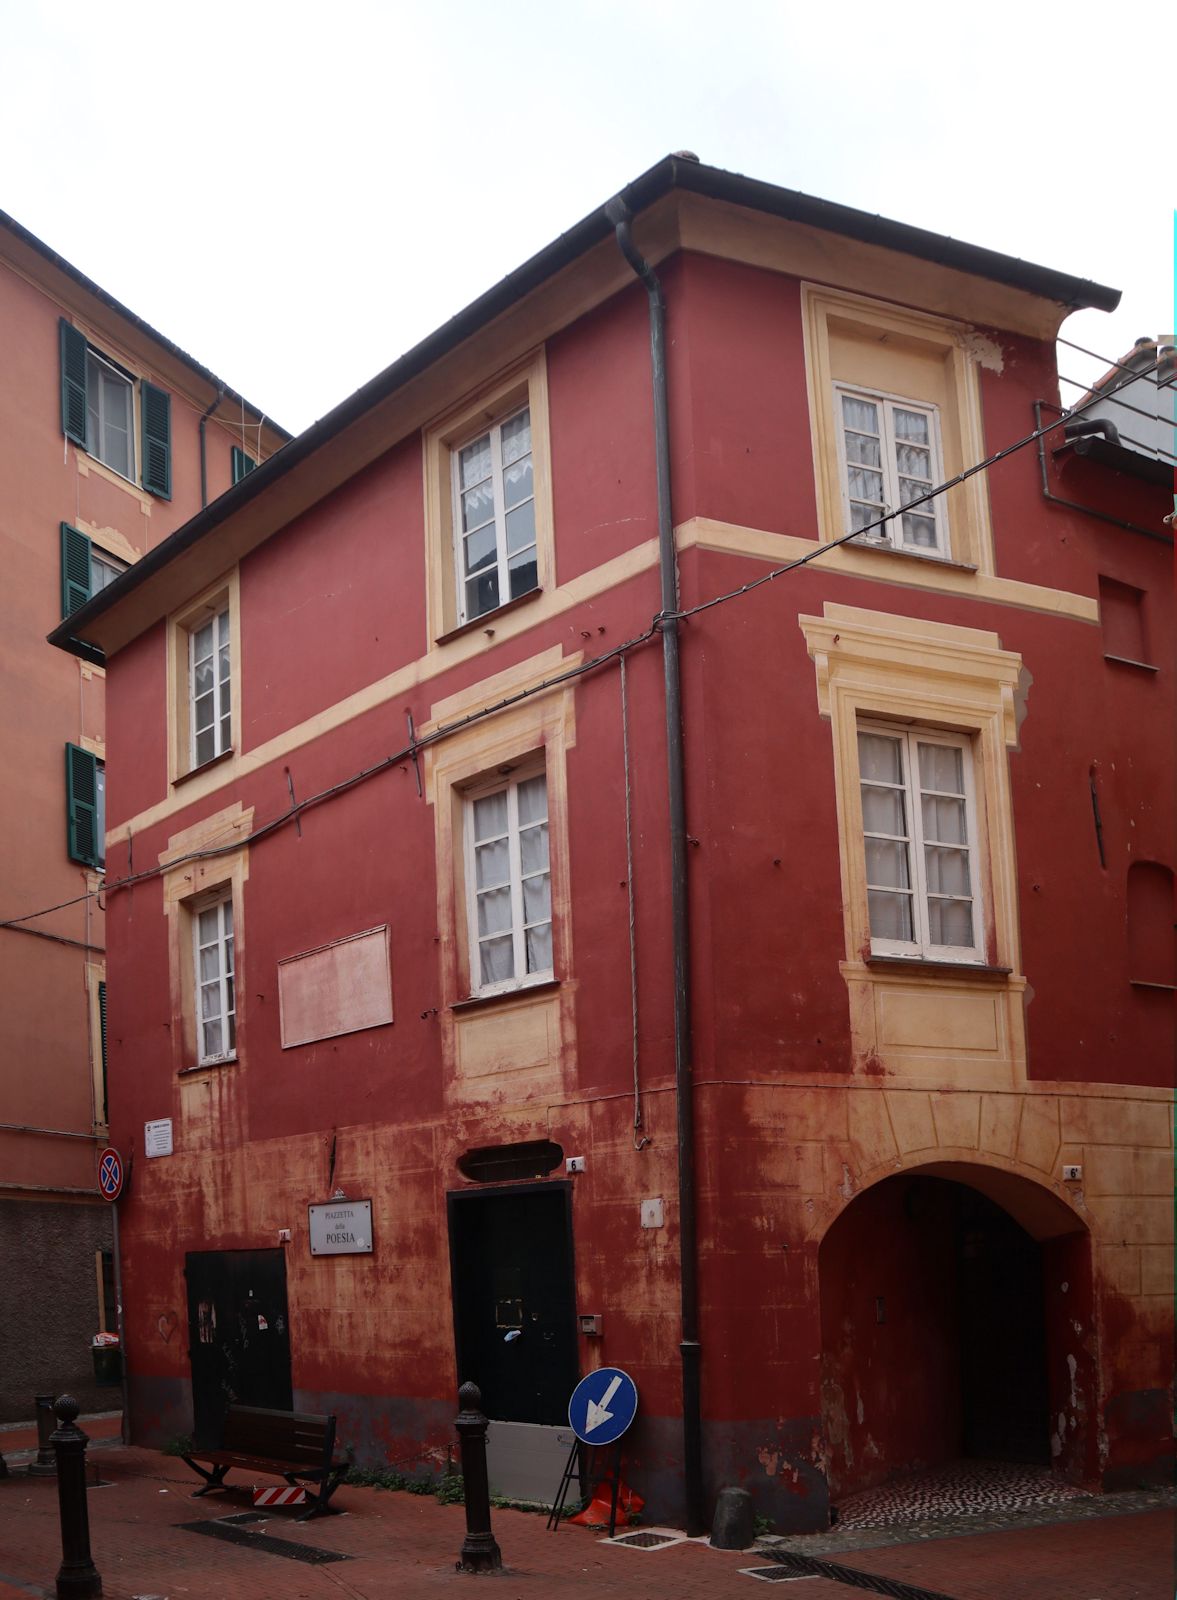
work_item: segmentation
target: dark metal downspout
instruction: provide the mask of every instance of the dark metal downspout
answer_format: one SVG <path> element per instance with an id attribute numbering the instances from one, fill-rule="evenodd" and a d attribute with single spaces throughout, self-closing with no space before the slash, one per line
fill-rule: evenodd
<path id="1" fill-rule="evenodd" d="M 1170 546 L 1173 542 L 1170 536 L 1057 495 L 1050 489 L 1045 442 L 1044 437 L 1038 437 L 1037 449 L 1043 497 L 1047 502 L 1074 511 Z M 1100 429 L 1085 428 L 1080 434 L 1081 423 L 1067 424 L 1068 435 L 1090 436 L 1093 431 L 1104 431 Z M 1044 402 L 1034 401 L 1035 431 L 1040 431 L 1042 427 L 1042 413 Z M 1114 425 L 1108 424 L 1114 430 Z"/>
<path id="2" fill-rule="evenodd" d="M 213 401 L 202 415 L 199 422 L 199 448 L 201 503 L 202 510 L 208 505 L 206 455 L 206 423 L 221 403 L 225 394 L 225 387 L 221 384 Z"/>
<path id="3" fill-rule="evenodd" d="M 665 333 L 665 300 L 658 277 L 631 241 L 631 213 L 619 196 L 605 207 L 622 254 L 648 290 L 656 460 L 663 653 L 669 802 L 675 1063 L 680 1240 L 681 1340 L 684 1476 L 687 1530 L 692 1536 L 706 1532 L 703 1503 L 696 1204 L 694 1154 L 683 734 L 678 628 L 678 582 L 671 495 L 668 399 Z"/>

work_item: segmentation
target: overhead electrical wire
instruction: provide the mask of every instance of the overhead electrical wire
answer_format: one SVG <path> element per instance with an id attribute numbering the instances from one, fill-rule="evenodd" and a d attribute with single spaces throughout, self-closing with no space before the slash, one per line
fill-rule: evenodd
<path id="1" fill-rule="evenodd" d="M 1129 372 L 1136 376 L 1142 375 L 1141 370 L 1123 361 L 1112 360 L 1061 336 L 1056 334 L 1056 342 L 1100 362 L 1107 368 L 1113 368 Z M 1158 339 L 1154 344 L 1167 350 L 1174 349 L 1173 345 Z M 1171 382 L 1157 387 L 1172 387 Z M 1073 380 L 1062 380 L 1069 382 Z"/>
<path id="2" fill-rule="evenodd" d="M 183 865 L 228 855 L 269 836 L 313 808 L 394 767 L 415 759 L 420 751 L 520 703 L 597 670 L 651 641 L 667 620 L 684 621 L 754 591 L 840 547 L 862 537 L 926 503 L 1015 454 L 1160 366 L 1160 357 L 1144 368 L 1130 370 L 1130 376 L 1115 388 L 1091 396 L 1078 405 L 1062 412 L 1059 417 L 995 452 L 899 508 L 886 511 L 873 522 L 824 543 L 745 584 L 675 613 L 659 612 L 645 630 L 609 650 L 419 736 L 415 734 L 401 750 L 291 806 L 246 837 L 202 850 L 191 851 L 162 864 L 107 881 L 100 887 L 38 911 L 0 921 L 0 929 L 12 928 L 96 898 L 100 894 L 118 892 L 171 873 Z"/>
<path id="3" fill-rule="evenodd" d="M 1151 421 L 1169 420 L 1161 416 L 1160 412 L 1146 410 L 1123 400 L 1116 394 L 1102 394 L 1097 398 L 1108 402 Z M 1081 387 L 1080 381 L 1067 378 L 1060 374 L 1060 382 L 1069 384 L 1075 387 Z M 1157 385 L 1158 389 L 1163 388 L 1171 388 L 1173 385 Z"/>
<path id="4" fill-rule="evenodd" d="M 854 540 L 859 540 L 876 528 L 923 505 L 1039 440 L 1048 433 L 1070 421 L 1115 391 L 1090 397 L 1077 407 L 1063 411 L 1054 422 L 1045 424 L 961 472 L 894 511 L 888 511 L 861 529 L 851 531 L 737 588 L 723 593 L 675 614 L 679 620 L 685 620 L 756 589 L 838 547 Z M 1152 366 L 1134 374 L 1121 387 L 1159 366 L 1158 360 Z"/>
<path id="5" fill-rule="evenodd" d="M 1158 410 L 1151 412 L 1125 401 L 1113 394 L 1103 394 L 1098 398 L 1153 423 L 1159 423 L 1171 432 L 1174 426 L 1174 419 Z M 1162 445 L 1151 444 L 1128 433 L 1121 426 L 1118 430 L 1121 441 L 1139 448 L 1142 452 L 1162 458 L 1168 463 L 1177 463 L 1177 456 Z M 1079 388 L 1083 387 L 1080 382 L 1060 376 L 1060 382 Z M 1173 387 L 1170 385 L 1158 385 L 1158 389 Z"/>

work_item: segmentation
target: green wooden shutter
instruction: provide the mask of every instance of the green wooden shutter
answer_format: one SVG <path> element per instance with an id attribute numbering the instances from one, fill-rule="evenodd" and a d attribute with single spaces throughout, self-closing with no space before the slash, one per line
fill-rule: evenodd
<path id="1" fill-rule="evenodd" d="M 170 394 L 143 380 L 141 387 L 142 453 L 143 460 L 142 487 L 164 499 L 171 499 Z"/>
<path id="2" fill-rule="evenodd" d="M 62 427 L 66 436 L 85 448 L 87 441 L 87 343 L 83 334 L 64 319 L 59 319 Z"/>
<path id="3" fill-rule="evenodd" d="M 257 463 L 241 448 L 233 445 L 231 454 L 232 460 L 232 483 L 236 484 L 256 468 Z"/>
<path id="4" fill-rule="evenodd" d="M 100 1052 L 102 1079 L 102 1105 L 101 1116 L 104 1123 L 108 1122 L 107 1055 L 107 1018 L 106 985 L 105 981 L 99 980 L 98 987 L 99 1021 L 100 1025 Z"/>
<path id="5" fill-rule="evenodd" d="M 99 865 L 97 837 L 97 758 L 89 752 L 72 744 L 66 744 L 66 758 L 68 854 L 70 858 L 91 866 Z"/>
<path id="6" fill-rule="evenodd" d="M 91 541 L 83 532 L 62 521 L 60 525 L 61 547 L 61 594 L 62 616 L 66 617 L 91 597 Z"/>

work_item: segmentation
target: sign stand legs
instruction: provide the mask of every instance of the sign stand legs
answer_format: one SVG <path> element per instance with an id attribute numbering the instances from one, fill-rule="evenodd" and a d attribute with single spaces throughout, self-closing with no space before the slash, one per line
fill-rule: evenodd
<path id="1" fill-rule="evenodd" d="M 556 1531 L 564 1514 L 566 1502 L 573 1479 L 578 1476 L 578 1454 L 580 1442 L 574 1439 L 562 1476 L 555 1501 L 549 1514 L 547 1525 L 548 1531 Z M 611 1480 L 611 1493 L 608 1538 L 615 1536 L 621 1480 L 622 1446 L 619 1439 L 613 1454 Z M 597 1474 L 597 1458 L 601 1447 L 589 1447 L 588 1476 L 590 1487 Z"/>
<path id="2" fill-rule="evenodd" d="M 547 1523 L 548 1530 L 553 1531 L 557 1529 L 563 1513 L 571 1483 L 577 1472 L 579 1441 L 574 1439 L 563 1473 L 555 1501 L 552 1507 Z"/>

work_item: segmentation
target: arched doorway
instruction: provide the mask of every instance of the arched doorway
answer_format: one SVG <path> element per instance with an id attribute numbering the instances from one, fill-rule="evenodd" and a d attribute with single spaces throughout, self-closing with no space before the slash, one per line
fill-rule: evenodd
<path id="1" fill-rule="evenodd" d="M 966 1458 L 1051 1466 L 1076 1482 L 1093 1473 L 1094 1362 L 1088 1237 L 1072 1212 L 1048 1190 L 1003 1171 L 942 1163 L 885 1178 L 856 1196 L 829 1228 L 819 1248 L 823 1405 L 829 1485 L 834 1500 L 881 1483 L 897 1473 Z"/>

